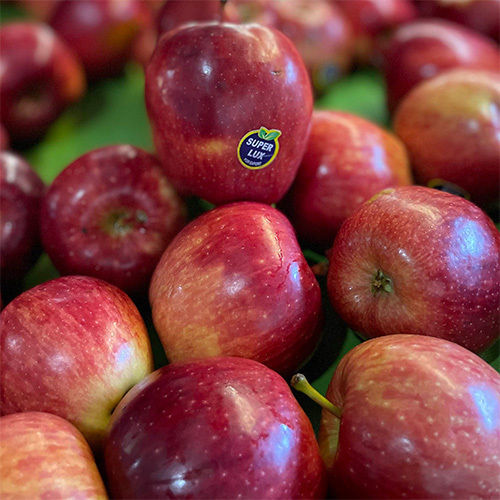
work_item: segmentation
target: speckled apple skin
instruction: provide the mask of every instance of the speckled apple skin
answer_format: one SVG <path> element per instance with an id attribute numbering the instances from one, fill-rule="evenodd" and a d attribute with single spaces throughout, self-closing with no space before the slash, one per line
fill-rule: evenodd
<path id="1" fill-rule="evenodd" d="M 37 174 L 25 160 L 18 155 L 5 151 L 0 151 L 0 271 L 2 284 L 8 283 L 19 282 L 34 263 L 40 253 L 41 248 L 39 230 L 39 221 L 40 203 L 45 190 L 45 186 Z"/>
<path id="2" fill-rule="evenodd" d="M 56 414 L 72 422 L 83 434 L 95 450 L 100 448 L 112 410 L 128 390 L 153 370 L 152 353 L 145 325 L 133 302 L 117 288 L 93 277 L 69 276 L 46 282 L 23 293 L 6 306 L 0 316 L 0 357 L 2 368 L 0 372 L 1 406 L 2 415 L 19 412 L 42 411 Z"/>
<path id="3" fill-rule="evenodd" d="M 83 68 L 73 53 L 49 27 L 42 23 L 26 22 L 16 22 L 4 24 L 0 30 L 0 44 L 2 48 L 0 56 L 0 64 L 2 71 L 0 78 L 0 106 L 2 110 L 2 123 L 8 131 L 11 141 L 17 144 L 31 143 L 40 137 L 67 106 L 81 97 L 85 89 L 85 78 Z"/>
<path id="4" fill-rule="evenodd" d="M 353 349 L 341 361 L 327 390 L 327 398 L 342 409 L 341 421 L 323 409 L 319 437 L 321 453 L 327 465 L 330 485 L 339 498 L 499 498 L 500 491 L 500 375 L 482 359 L 456 344 L 437 338 L 408 335 L 394 335 L 367 341 Z"/>
<path id="5" fill-rule="evenodd" d="M 328 292 L 334 308 L 351 327 L 368 337 L 399 333 L 429 335 L 456 342 L 475 352 L 483 351 L 499 337 L 500 313 L 500 234 L 485 213 L 474 204 L 460 197 L 432 189 L 418 186 L 408 186 L 388 190 L 368 201 L 343 224 L 331 249 L 328 279 Z M 392 281 L 393 291 L 372 293 L 370 282 L 379 268 Z"/>
<path id="6" fill-rule="evenodd" d="M 128 293 L 135 294 L 147 291 L 150 279 L 155 267 L 168 244 L 185 223 L 185 206 L 168 181 L 157 159 L 141 149 L 128 145 L 118 145 L 101 148 L 85 154 L 66 167 L 52 183 L 43 201 L 41 209 L 41 230 L 43 245 L 60 274 L 79 274 L 97 277 L 117 286 Z M 123 221 L 131 227 L 123 232 L 115 229 L 107 220 L 119 211 L 128 214 Z"/>
<path id="7" fill-rule="evenodd" d="M 11 500 L 24 498 L 69 499 L 107 499 L 107 494 L 90 449 L 80 432 L 66 420 L 52 414 L 37 412 L 26 412 L 0 417 L 0 495 L 3 500 Z"/>
<path id="8" fill-rule="evenodd" d="M 398 138 L 374 124 L 352 114 L 332 111 L 314 111 L 311 131 L 307 147 L 296 178 L 284 201 L 285 211 L 289 217 L 300 239 L 316 246 L 326 248 L 331 246 L 335 236 L 344 220 L 354 212 L 362 203 L 381 190 L 388 187 L 412 184 L 412 179 L 407 154 L 404 146 Z"/>
<path id="9" fill-rule="evenodd" d="M 478 33 L 451 22 L 440 20 L 428 20 L 422 19 L 401 26 L 395 31 L 385 47 L 383 67 L 387 89 L 387 98 L 389 107 L 393 112 L 402 98 L 412 88 L 425 79 L 435 76 L 448 69 L 463 68 L 496 71 L 500 71 L 500 53 L 496 44 L 488 38 Z"/>
<path id="10" fill-rule="evenodd" d="M 287 384 L 278 374 L 256 362 L 239 358 L 217 358 L 167 366 L 155 372 L 132 390 L 119 405 L 114 414 L 105 448 L 106 469 L 112 496 L 116 498 L 217 498 L 247 499 L 324 498 L 326 491 L 326 477 L 315 436 L 309 420 L 293 396 Z"/>
<path id="11" fill-rule="evenodd" d="M 161 37 L 146 72 L 145 94 L 147 110 L 152 127 L 156 148 L 168 177 L 181 194 L 198 196 L 216 204 L 245 200 L 273 203 L 281 199 L 293 180 L 306 146 L 312 110 L 312 91 L 306 68 L 291 41 L 278 31 L 255 24 L 242 25 L 208 22 L 186 25 Z M 259 170 L 250 170 L 240 163 L 237 156 L 238 144 L 245 134 L 253 130 L 259 130 L 261 126 L 281 131 L 278 154 L 271 164 Z"/>
<path id="12" fill-rule="evenodd" d="M 289 374 L 310 356 L 319 339 L 322 323 L 321 295 L 319 286 L 300 249 L 291 225 L 283 214 L 270 206 L 248 202 L 241 202 L 214 209 L 192 222 L 181 231 L 164 253 L 153 275 L 150 291 L 150 300 L 154 323 L 169 360 L 173 362 L 212 356 L 239 356 L 256 360 L 283 374 Z"/>
<path id="13" fill-rule="evenodd" d="M 446 72 L 415 87 L 402 101 L 395 116 L 394 125 L 395 131 L 408 148 L 416 178 L 420 183 L 425 184 L 434 179 L 441 179 L 458 185 L 471 195 L 472 200 L 484 206 L 496 201 L 500 193 L 500 73 L 458 69 Z"/>

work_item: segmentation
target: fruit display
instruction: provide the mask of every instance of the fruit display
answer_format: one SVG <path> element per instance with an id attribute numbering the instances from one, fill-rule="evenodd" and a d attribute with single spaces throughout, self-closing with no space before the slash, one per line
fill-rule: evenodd
<path id="1" fill-rule="evenodd" d="M 256 499 L 430 498 L 500 498 L 500 53 L 495 25 L 500 15 L 498 1 L 362 0 L 8 0 L 0 11 L 0 498 Z"/>

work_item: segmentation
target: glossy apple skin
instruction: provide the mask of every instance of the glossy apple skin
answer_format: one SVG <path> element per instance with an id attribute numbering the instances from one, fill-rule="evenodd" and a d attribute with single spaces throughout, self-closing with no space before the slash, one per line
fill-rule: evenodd
<path id="1" fill-rule="evenodd" d="M 500 53 L 497 46 L 494 42 L 480 34 L 456 24 L 442 20 L 424 20 L 415 21 L 401 26 L 396 30 L 388 41 L 383 52 L 383 68 L 387 89 L 387 99 L 390 110 L 394 111 L 398 103 L 409 90 L 425 79 L 433 77 L 448 69 L 463 68 L 482 70 L 496 71 L 500 70 Z"/>
<path id="2" fill-rule="evenodd" d="M 498 338 L 500 314 L 500 234 L 486 214 L 474 204 L 458 196 L 419 186 L 409 186 L 386 190 L 367 202 L 344 223 L 337 236 L 329 256 L 328 291 L 334 308 L 351 327 L 368 337 L 399 333 L 429 335 L 453 341 L 475 352 L 483 351 Z M 391 281 L 392 291 L 373 290 L 375 276 L 379 270 Z"/>
<path id="3" fill-rule="evenodd" d="M 39 216 L 41 200 L 45 190 L 43 182 L 29 164 L 19 156 L 11 152 L 0 151 L 0 160 L 0 269 L 2 288 L 12 286 L 20 285 L 22 278 L 34 263 L 40 254 Z"/>
<path id="4" fill-rule="evenodd" d="M 157 371 L 131 390 L 115 410 L 105 448 L 105 460 L 111 495 L 116 498 L 324 498 L 326 491 L 326 478 L 314 432 L 307 417 L 293 396 L 287 384 L 279 375 L 257 362 L 239 358 L 222 357 L 169 365 Z"/>
<path id="5" fill-rule="evenodd" d="M 341 421 L 323 410 L 319 434 L 320 449 L 326 463 L 331 487 L 339 498 L 498 498 L 500 494 L 500 462 L 497 457 L 500 446 L 500 375 L 482 359 L 456 344 L 440 339 L 415 335 L 391 335 L 362 343 L 349 352 L 341 361 L 329 385 L 326 397 L 342 409 Z"/>
<path id="6" fill-rule="evenodd" d="M 134 40 L 142 29 L 148 25 L 151 14 L 146 3 L 139 0 L 61 0 L 55 8 L 50 20 L 50 24 L 54 29 L 78 55 L 82 62 L 89 78 L 93 80 L 118 75 L 130 58 Z"/>
<path id="7" fill-rule="evenodd" d="M 500 36 L 500 0 L 469 0 L 465 1 L 461 0 L 419 0 L 414 2 L 423 16 L 444 18 L 448 20 L 465 26 L 490 37 L 498 41 Z"/>
<path id="8" fill-rule="evenodd" d="M 97 277 L 112 284 L 131 294 L 146 292 L 155 267 L 168 244 L 185 223 L 185 207 L 183 201 L 178 197 L 168 181 L 157 159 L 141 149 L 128 145 L 118 145 L 101 148 L 85 154 L 66 167 L 53 182 L 43 200 L 41 211 L 41 229 L 43 245 L 60 274 L 79 274 Z"/>
<path id="9" fill-rule="evenodd" d="M 283 214 L 270 206 L 249 202 L 241 202 L 215 209 L 196 219 L 183 229 L 165 251 L 153 275 L 150 290 L 150 299 L 154 324 L 170 361 L 177 362 L 195 358 L 218 356 L 237 356 L 254 359 L 281 373 L 289 374 L 310 356 L 319 339 L 322 323 L 321 297 L 319 286 L 302 253 L 291 225 Z"/>
<path id="10" fill-rule="evenodd" d="M 227 23 L 197 23 L 181 27 L 162 36 L 147 68 L 145 90 L 146 104 L 157 151 L 168 177 L 181 194 L 195 195 L 216 204 L 245 200 L 276 203 L 286 192 L 293 180 L 306 146 L 312 110 L 312 91 L 306 68 L 291 41 L 277 31 L 254 24 L 238 25 Z M 258 170 L 247 169 L 238 161 L 237 153 L 239 141 L 250 131 L 257 130 L 262 126 L 280 130 L 279 151 L 273 162 L 266 167 Z"/>
<path id="11" fill-rule="evenodd" d="M 80 432 L 67 421 L 55 415 L 39 412 L 25 412 L 0 417 L 0 488 L 0 496 L 5 499 L 10 498 L 42 498 L 61 499 L 66 498 L 107 499 L 107 494 L 90 449 Z"/>
<path id="12" fill-rule="evenodd" d="M 1 393 L 1 411 L 3 415 L 17 412 L 40 411 L 57 414 L 73 423 L 96 450 L 100 448 L 112 410 L 127 391 L 153 370 L 153 363 L 151 349 L 145 325 L 133 302 L 119 289 L 100 280 L 81 276 L 68 276 L 49 281 L 24 292 L 5 307 L 0 315 L 1 365 L 0 381 Z"/>
<path id="13" fill-rule="evenodd" d="M 365 201 L 384 188 L 400 185 L 408 185 L 413 183 L 406 151 L 402 143 L 392 134 L 372 123 L 349 113 L 330 111 L 314 111 L 310 137 L 299 171 L 290 191 L 284 201 L 285 210 L 300 239 L 311 245 L 325 249 L 330 247 L 338 230 L 345 219 L 349 216 Z"/>
<path id="14" fill-rule="evenodd" d="M 0 44 L 2 48 L 0 55 L 0 66 L 4 68 L 0 77 L 0 106 L 2 110 L 2 123 L 7 130 L 12 142 L 20 146 L 31 143 L 41 137 L 52 123 L 68 105 L 81 97 L 85 89 L 85 78 L 82 66 L 73 53 L 49 27 L 41 23 L 17 22 L 4 24 L 0 29 Z"/>
<path id="15" fill-rule="evenodd" d="M 448 71 L 415 87 L 402 101 L 395 115 L 394 124 L 395 131 L 407 146 L 418 183 L 426 184 L 435 179 L 441 179 L 457 185 L 469 193 L 473 201 L 484 206 L 496 201 L 500 193 L 500 122 L 497 117 L 500 106 L 500 73 L 461 69 Z"/>

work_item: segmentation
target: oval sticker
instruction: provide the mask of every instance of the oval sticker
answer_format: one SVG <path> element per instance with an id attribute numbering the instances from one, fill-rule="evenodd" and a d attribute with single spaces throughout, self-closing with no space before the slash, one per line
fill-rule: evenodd
<path id="1" fill-rule="evenodd" d="M 273 162 L 277 155 L 279 150 L 279 144 L 278 139 L 281 135 L 281 131 L 276 129 L 269 129 L 261 126 L 260 129 L 250 131 L 243 136 L 238 145 L 237 153 L 239 162 L 245 167 L 252 170 L 263 169 Z"/>

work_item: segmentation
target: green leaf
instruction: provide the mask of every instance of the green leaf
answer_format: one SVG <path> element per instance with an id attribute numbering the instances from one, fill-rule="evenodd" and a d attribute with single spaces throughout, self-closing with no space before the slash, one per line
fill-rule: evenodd
<path id="1" fill-rule="evenodd" d="M 264 139 L 265 139 L 266 135 L 268 134 L 269 130 L 264 127 L 261 127 L 258 133 L 259 138 Z"/>
<path id="2" fill-rule="evenodd" d="M 265 135 L 264 139 L 270 141 L 277 139 L 281 134 L 281 132 L 277 130 L 271 130 L 270 132 Z"/>

